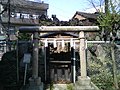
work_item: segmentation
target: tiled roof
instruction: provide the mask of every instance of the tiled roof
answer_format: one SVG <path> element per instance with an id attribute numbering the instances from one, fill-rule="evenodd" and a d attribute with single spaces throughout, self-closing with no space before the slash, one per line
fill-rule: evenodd
<path id="1" fill-rule="evenodd" d="M 100 14 L 94 13 L 89 13 L 81 12 L 77 11 L 73 17 L 73 19 L 76 15 L 80 15 L 86 18 L 93 19 L 97 19 L 97 16 Z"/>

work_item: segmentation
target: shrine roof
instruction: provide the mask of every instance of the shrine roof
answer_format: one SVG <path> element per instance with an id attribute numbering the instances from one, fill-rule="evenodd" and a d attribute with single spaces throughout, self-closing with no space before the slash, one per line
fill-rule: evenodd
<path id="1" fill-rule="evenodd" d="M 55 33 L 57 32 L 53 32 L 51 33 L 47 33 L 43 35 L 40 36 L 40 38 L 48 38 L 52 36 L 56 36 L 60 34 L 64 36 L 71 36 L 75 38 L 78 38 L 79 35 L 75 33 L 65 32 L 59 32 Z"/>

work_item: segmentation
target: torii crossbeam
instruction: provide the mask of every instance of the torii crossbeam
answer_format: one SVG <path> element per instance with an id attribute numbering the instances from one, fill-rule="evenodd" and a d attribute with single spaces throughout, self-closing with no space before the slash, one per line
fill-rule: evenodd
<path id="1" fill-rule="evenodd" d="M 82 31 L 87 32 L 94 32 L 99 31 L 99 27 L 97 26 L 23 26 L 25 27 L 20 27 L 19 30 L 21 32 L 30 32 L 28 33 L 32 32 L 30 33 L 37 32 L 41 32 L 39 33 L 46 32 L 78 32 Z"/>

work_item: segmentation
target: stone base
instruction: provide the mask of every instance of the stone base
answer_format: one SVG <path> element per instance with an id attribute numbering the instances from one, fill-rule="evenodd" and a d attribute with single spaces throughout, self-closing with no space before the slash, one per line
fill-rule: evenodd
<path id="1" fill-rule="evenodd" d="M 80 77 L 78 77 L 78 82 L 76 82 L 80 85 L 90 85 L 91 81 L 92 80 L 88 77 L 84 78 Z"/>
<path id="2" fill-rule="evenodd" d="M 25 85 L 21 90 L 43 90 L 44 86 L 43 88 L 43 83 L 41 82 L 41 78 L 40 77 L 35 79 L 31 78 L 29 79 L 29 83 L 30 81 L 29 85 Z"/>
<path id="3" fill-rule="evenodd" d="M 52 88 L 50 89 L 50 87 L 49 87 L 45 90 L 69 90 L 73 90 L 73 84 L 72 83 L 70 84 L 53 84 Z"/>
<path id="4" fill-rule="evenodd" d="M 92 82 L 91 84 L 91 79 L 88 77 L 84 78 L 82 77 L 78 77 L 78 81 L 75 83 L 75 87 L 74 90 L 99 90 L 96 86 L 95 88 L 95 84 L 94 86 Z"/>
<path id="5" fill-rule="evenodd" d="M 67 85 L 65 84 L 54 84 L 53 86 L 53 90 L 67 90 Z"/>

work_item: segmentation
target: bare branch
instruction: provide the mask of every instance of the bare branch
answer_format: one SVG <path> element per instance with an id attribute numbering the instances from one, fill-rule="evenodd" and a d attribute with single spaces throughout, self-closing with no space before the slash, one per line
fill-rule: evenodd
<path id="1" fill-rule="evenodd" d="M 94 0 L 88 0 L 96 10 L 98 13 L 98 10 L 95 5 L 93 1 Z"/>

